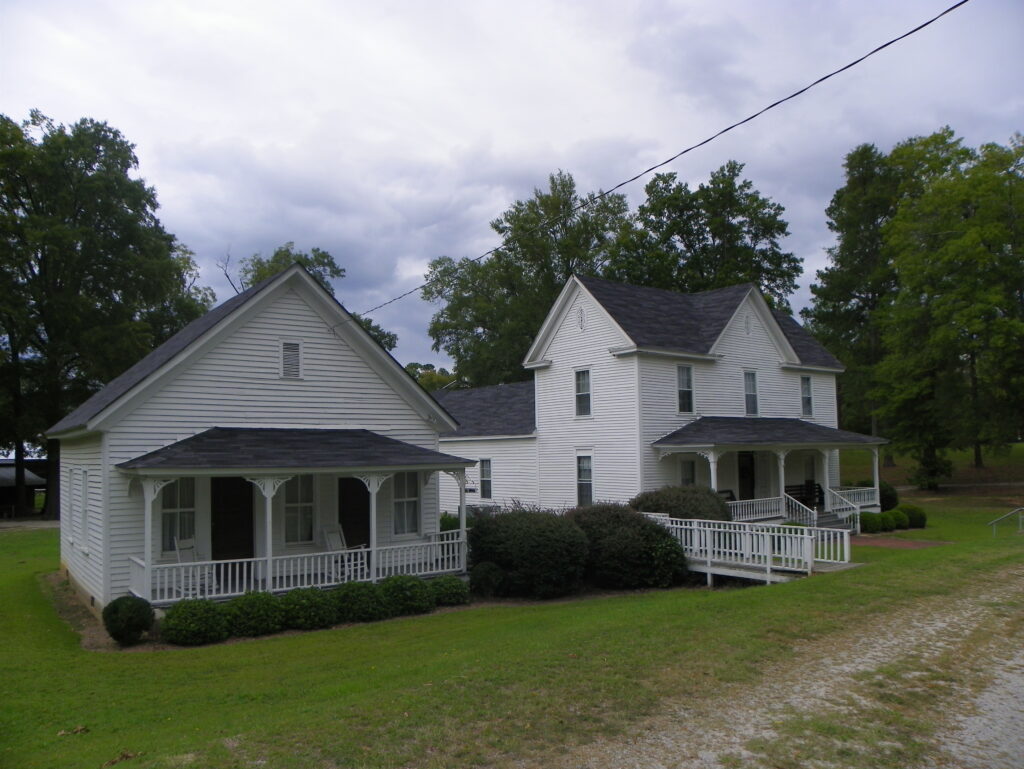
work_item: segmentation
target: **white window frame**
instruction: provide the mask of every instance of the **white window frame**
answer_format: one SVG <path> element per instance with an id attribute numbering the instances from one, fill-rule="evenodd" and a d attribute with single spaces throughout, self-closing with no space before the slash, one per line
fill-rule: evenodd
<path id="1" fill-rule="evenodd" d="M 801 410 L 801 416 L 810 417 L 814 415 L 813 402 L 813 388 L 812 377 L 808 375 L 801 375 L 800 380 Z"/>
<path id="2" fill-rule="evenodd" d="M 279 345 L 279 375 L 281 379 L 296 380 L 300 380 L 304 378 L 304 343 L 302 339 L 288 338 L 281 338 Z M 293 376 L 288 374 L 285 365 L 285 350 L 287 345 L 295 345 L 297 349 L 298 364 L 297 367 L 297 374 Z"/>
<path id="3" fill-rule="evenodd" d="M 396 473 L 392 478 L 393 533 L 395 537 L 412 537 L 419 536 L 422 529 L 420 495 L 419 473 L 414 471 Z M 409 523 L 414 521 L 415 527 L 410 530 Z"/>
<path id="4" fill-rule="evenodd" d="M 161 491 L 161 518 L 160 525 L 162 553 L 167 554 L 175 552 L 175 541 L 183 539 L 195 539 L 196 509 L 196 483 L 194 477 L 183 477 L 166 484 Z M 192 502 L 191 506 L 181 504 L 182 496 L 181 492 L 182 484 L 191 484 L 192 496 Z M 173 491 L 175 495 L 176 504 L 170 506 L 167 501 Z M 171 536 L 172 541 L 168 542 L 167 537 L 172 527 L 174 532 Z M 173 523 L 169 527 L 167 522 L 173 518 Z"/>
<path id="5" fill-rule="evenodd" d="M 576 462 L 576 496 L 577 506 L 591 505 L 594 503 L 593 482 L 593 454 L 580 453 L 575 456 Z M 580 491 L 586 486 L 589 500 L 585 501 Z M 586 460 L 589 466 L 586 468 L 581 467 L 581 460 Z M 587 478 L 582 477 L 584 470 L 587 474 Z"/>
<path id="6" fill-rule="evenodd" d="M 696 486 L 696 461 L 692 459 L 682 459 L 680 462 L 680 484 L 683 486 Z"/>
<path id="7" fill-rule="evenodd" d="M 493 467 L 491 458 L 481 458 L 479 461 L 479 497 L 482 499 L 493 499 L 493 492 L 492 477 Z"/>
<path id="8" fill-rule="evenodd" d="M 89 532 L 89 473 L 88 469 L 82 469 L 81 471 L 79 500 L 80 504 L 80 534 L 81 538 L 79 546 L 84 552 L 88 552 Z"/>
<path id="9" fill-rule="evenodd" d="M 574 402 L 575 416 L 580 417 L 591 417 L 593 412 L 592 405 L 592 384 L 591 369 L 586 368 L 574 370 Z M 581 375 L 585 376 L 585 389 L 581 389 Z M 581 410 L 581 402 L 585 402 L 586 406 L 585 412 Z M 585 397 L 585 401 L 580 400 Z"/>
<path id="10" fill-rule="evenodd" d="M 316 476 L 306 474 L 293 476 L 285 483 L 283 488 L 284 540 L 286 545 L 304 545 L 314 542 L 314 516 L 316 496 Z M 305 524 L 308 524 L 308 537 L 303 537 Z"/>
<path id="11" fill-rule="evenodd" d="M 743 374 L 745 413 L 748 416 L 757 416 L 759 413 L 757 378 L 757 371 L 745 370 Z M 753 386 L 752 391 L 749 386 L 752 381 Z M 751 397 L 752 401 L 753 408 L 751 408 Z"/>
<path id="12" fill-rule="evenodd" d="M 677 407 L 679 413 L 687 414 L 691 414 L 695 413 L 695 403 L 693 381 L 693 367 L 690 365 L 677 365 Z M 689 404 L 689 408 L 684 408 L 684 394 L 688 396 Z M 684 388 L 684 384 L 689 386 Z"/>

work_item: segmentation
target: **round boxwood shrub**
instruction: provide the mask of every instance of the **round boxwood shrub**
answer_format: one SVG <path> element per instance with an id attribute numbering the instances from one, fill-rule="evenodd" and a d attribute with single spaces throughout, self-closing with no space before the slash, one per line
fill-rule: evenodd
<path id="1" fill-rule="evenodd" d="M 478 516 L 469 534 L 469 558 L 471 567 L 487 561 L 495 563 L 505 573 L 495 594 L 539 598 L 552 598 L 567 595 L 580 589 L 587 557 L 587 539 L 581 529 L 567 517 L 548 512 L 516 510 L 488 517 Z"/>
<path id="2" fill-rule="evenodd" d="M 880 513 L 869 512 L 865 512 L 860 515 L 860 527 L 861 533 L 877 533 L 881 531 L 882 522 Z"/>
<path id="3" fill-rule="evenodd" d="M 925 528 L 927 521 L 927 514 L 921 507 L 910 504 L 900 504 L 899 509 L 908 517 L 909 528 Z"/>
<path id="4" fill-rule="evenodd" d="M 227 602 L 224 607 L 228 622 L 229 630 L 232 636 L 243 637 L 259 636 L 279 632 L 287 627 L 285 610 L 280 598 L 265 592 L 254 591 L 246 593 Z"/>
<path id="5" fill-rule="evenodd" d="M 174 604 L 168 608 L 160 626 L 161 639 L 173 644 L 189 646 L 222 642 L 229 637 L 228 621 L 224 607 L 208 599 L 187 599 Z"/>
<path id="6" fill-rule="evenodd" d="M 451 606 L 468 604 L 470 600 L 470 589 L 468 584 L 462 579 L 453 575 L 445 575 L 431 580 L 427 583 L 437 606 Z"/>
<path id="7" fill-rule="evenodd" d="M 153 609 L 149 602 L 142 598 L 136 596 L 126 595 L 113 600 L 104 607 L 102 614 L 104 625 L 109 635 L 121 646 L 129 646 L 138 643 L 144 633 L 149 631 L 153 626 L 155 614 Z"/>
<path id="8" fill-rule="evenodd" d="M 284 594 L 280 599 L 284 612 L 286 626 L 293 629 L 306 630 L 319 629 L 329 627 L 335 623 L 336 613 L 334 603 L 326 592 L 318 588 L 312 587 L 292 590 Z"/>
<path id="9" fill-rule="evenodd" d="M 909 520 L 907 515 L 899 506 L 887 512 L 887 515 L 891 516 L 893 520 L 895 529 L 905 529 L 909 528 Z"/>
<path id="10" fill-rule="evenodd" d="M 328 593 L 333 606 L 336 622 L 370 622 L 385 619 L 391 616 L 390 612 L 378 584 L 363 582 L 349 582 L 339 586 Z"/>
<path id="11" fill-rule="evenodd" d="M 685 555 L 681 546 L 666 528 L 624 505 L 614 504 L 599 504 L 570 510 L 566 515 L 586 534 L 588 545 L 586 580 L 595 586 L 613 589 L 633 589 L 647 587 L 666 587 L 681 583 L 687 572 Z"/>
<path id="12" fill-rule="evenodd" d="M 428 613 L 435 608 L 434 595 L 423 579 L 409 575 L 393 575 L 379 582 L 381 594 L 392 615 L 399 616 Z"/>
<path id="13" fill-rule="evenodd" d="M 731 517 L 727 504 L 719 494 L 707 487 L 697 486 L 667 486 L 655 491 L 642 492 L 629 501 L 629 506 L 640 512 L 663 513 L 675 518 L 730 521 Z"/>
<path id="14" fill-rule="evenodd" d="M 879 514 L 879 518 L 882 532 L 889 532 L 894 530 L 896 526 L 896 522 L 890 511 L 885 511 Z"/>
<path id="15" fill-rule="evenodd" d="M 485 561 L 476 564 L 469 569 L 470 580 L 470 589 L 472 593 L 484 598 L 489 598 L 501 592 L 501 587 L 505 577 L 504 570 L 495 563 L 489 561 Z"/>

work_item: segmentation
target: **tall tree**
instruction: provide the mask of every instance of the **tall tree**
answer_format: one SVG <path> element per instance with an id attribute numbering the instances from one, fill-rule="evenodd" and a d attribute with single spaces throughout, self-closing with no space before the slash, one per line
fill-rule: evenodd
<path id="1" fill-rule="evenodd" d="M 572 174 L 562 171 L 550 175 L 548 190 L 535 189 L 532 199 L 517 202 L 490 226 L 503 239 L 502 246 L 486 261 L 440 257 L 430 261 L 423 298 L 444 305 L 434 315 L 428 328 L 436 350 L 444 350 L 455 362 L 459 373 L 472 387 L 521 380 L 529 375 L 520 364 L 545 316 L 565 282 L 572 274 L 599 275 L 606 261 L 609 243 L 625 221 L 627 205 L 623 195 L 579 195 Z"/>
<path id="2" fill-rule="evenodd" d="M 453 385 L 459 380 L 458 374 L 449 372 L 446 368 L 437 368 L 431 363 L 423 364 L 415 362 L 406 364 L 405 369 L 429 393 Z"/>
<path id="3" fill-rule="evenodd" d="M 314 246 L 309 252 L 296 250 L 294 242 L 290 241 L 278 247 L 268 257 L 258 253 L 243 259 L 236 276 L 231 274 L 229 257 L 219 264 L 225 276 L 236 293 L 240 293 L 249 287 L 281 272 L 294 264 L 302 265 L 317 282 L 333 295 L 335 291 L 331 280 L 345 278 L 346 272 L 329 252 Z M 383 347 L 390 352 L 397 346 L 398 337 L 370 319 L 350 311 L 350 313 L 365 330 Z"/>
<path id="4" fill-rule="evenodd" d="M 754 282 L 776 306 L 788 309 L 788 296 L 794 291 L 801 272 L 801 259 L 781 249 L 780 240 L 789 234 L 783 207 L 760 194 L 749 179 L 741 179 L 743 164 L 730 160 L 694 190 L 670 173 L 655 175 L 646 187 L 647 199 L 618 235 L 605 270 L 605 277 L 639 285 L 691 292 L 713 289 L 744 282 Z"/>
<path id="5" fill-rule="evenodd" d="M 21 460 L 27 443 L 40 444 L 43 431 L 109 380 L 208 307 L 213 294 L 195 285 L 196 269 L 189 253 L 179 249 L 156 217 L 156 192 L 132 174 L 139 167 L 133 144 L 105 123 L 83 118 L 68 129 L 33 111 L 29 120 L 20 125 L 0 114 L 0 380 L 6 392 L 9 432 L 3 440 Z M 18 478 L 23 478 L 23 466 L 19 460 Z"/>

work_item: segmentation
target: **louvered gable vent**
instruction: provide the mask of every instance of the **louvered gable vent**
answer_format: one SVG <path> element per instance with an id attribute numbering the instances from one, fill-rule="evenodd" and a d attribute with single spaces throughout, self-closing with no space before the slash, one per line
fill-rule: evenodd
<path id="1" fill-rule="evenodd" d="M 301 377 L 301 342 L 287 341 L 282 341 L 281 377 L 286 378 L 293 378 L 297 379 Z"/>

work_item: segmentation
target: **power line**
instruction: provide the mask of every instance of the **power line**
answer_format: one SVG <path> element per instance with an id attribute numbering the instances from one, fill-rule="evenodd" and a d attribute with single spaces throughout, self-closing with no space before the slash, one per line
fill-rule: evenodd
<path id="1" fill-rule="evenodd" d="M 824 82 L 856 66 L 874 55 L 924 29 L 971 0 L 960 0 L 930 19 L 902 34 L 878 46 L 867 53 L 784 97 L 775 101 L 756 112 L 720 130 L 697 143 L 615 185 L 609 189 L 586 199 L 574 207 L 566 215 L 557 215 L 546 219 L 526 230 L 524 234 L 531 234 L 554 224 L 564 216 L 572 215 L 586 207 L 691 152 L 706 145 L 727 133 L 759 117 L 769 111 L 803 94 Z M 427 287 L 430 280 L 420 285 L 361 313 L 364 316 L 398 301 Z M 478 262 L 493 254 L 505 244 L 498 245 L 469 261 Z"/>

